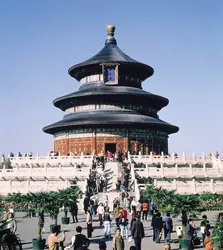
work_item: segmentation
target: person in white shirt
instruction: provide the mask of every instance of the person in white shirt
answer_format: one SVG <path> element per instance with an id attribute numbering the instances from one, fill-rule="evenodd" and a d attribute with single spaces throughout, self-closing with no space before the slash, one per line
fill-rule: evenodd
<path id="1" fill-rule="evenodd" d="M 109 203 L 108 195 L 106 195 L 106 197 L 104 201 L 104 206 L 105 208 L 108 207 Z"/>
<path id="2" fill-rule="evenodd" d="M 134 207 L 136 211 L 136 207 L 137 203 L 134 198 L 133 198 L 131 202 L 131 206 L 130 204 L 131 208 Z"/>
<path id="3" fill-rule="evenodd" d="M 141 218 L 142 204 L 140 202 L 140 200 L 139 200 L 136 205 L 136 211 L 137 215 Z"/>
<path id="4" fill-rule="evenodd" d="M 104 209 L 103 203 L 100 203 L 97 209 L 97 213 L 99 217 L 100 225 L 101 227 L 103 225 L 103 221 Z"/>

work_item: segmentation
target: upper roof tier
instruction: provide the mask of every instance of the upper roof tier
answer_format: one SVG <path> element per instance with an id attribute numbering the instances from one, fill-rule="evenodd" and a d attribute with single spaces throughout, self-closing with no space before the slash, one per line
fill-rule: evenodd
<path id="1" fill-rule="evenodd" d="M 102 68 L 101 64 L 119 64 L 120 72 L 124 74 L 127 72 L 131 76 L 137 77 L 142 81 L 149 77 L 153 75 L 154 71 L 153 68 L 148 65 L 139 62 L 133 59 L 124 53 L 117 45 L 116 39 L 114 38 L 114 34 L 115 28 L 112 24 L 107 26 L 108 37 L 105 42 L 104 48 L 94 56 L 87 60 L 81 63 L 75 65 L 71 67 L 68 71 L 70 75 L 79 81 L 87 76 L 93 75 L 102 74 Z"/>

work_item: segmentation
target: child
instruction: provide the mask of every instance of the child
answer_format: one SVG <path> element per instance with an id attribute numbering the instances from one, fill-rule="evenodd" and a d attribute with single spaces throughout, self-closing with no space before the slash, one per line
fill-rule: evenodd
<path id="1" fill-rule="evenodd" d="M 214 247 L 212 239 L 210 235 L 210 233 L 208 230 L 206 233 L 206 236 L 204 240 L 205 249 L 208 250 L 213 250 Z"/>

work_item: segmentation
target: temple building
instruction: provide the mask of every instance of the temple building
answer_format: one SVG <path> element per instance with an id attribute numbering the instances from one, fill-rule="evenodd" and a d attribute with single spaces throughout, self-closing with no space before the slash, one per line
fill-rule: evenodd
<path id="1" fill-rule="evenodd" d="M 78 154 L 82 153 L 87 154 L 97 153 L 111 151 L 116 152 L 129 150 L 133 154 L 140 151 L 144 154 L 149 154 L 151 151 L 157 154 L 163 152 L 168 155 L 168 140 L 169 134 L 178 132 L 179 128 L 163 121 L 159 119 L 158 112 L 169 103 L 168 99 L 142 90 L 142 82 L 153 75 L 154 71 L 152 67 L 137 61 L 128 56 L 118 47 L 114 35 L 115 27 L 110 24 L 107 28 L 108 37 L 105 42 L 105 46 L 96 55 L 85 61 L 71 67 L 68 71 L 71 77 L 75 78 L 81 85 L 78 91 L 72 93 L 58 98 L 54 100 L 53 104 L 58 108 L 65 112 L 63 119 L 57 122 L 43 128 L 43 131 L 54 136 L 54 151 L 64 155 L 69 153 Z"/>

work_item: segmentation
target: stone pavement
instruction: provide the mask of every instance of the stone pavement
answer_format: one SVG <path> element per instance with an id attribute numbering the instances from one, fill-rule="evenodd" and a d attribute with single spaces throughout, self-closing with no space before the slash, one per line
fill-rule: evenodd
<path id="1" fill-rule="evenodd" d="M 30 218 L 21 219 L 24 217 L 24 213 L 15 213 L 18 223 L 18 230 L 17 232 L 23 244 L 23 249 L 32 249 L 32 239 L 37 237 L 37 218 L 28 219 Z M 146 237 L 142 240 L 142 250 L 163 250 L 164 241 L 158 245 L 152 241 L 152 231 L 150 226 L 151 222 L 151 217 L 149 217 L 148 222 L 144 222 L 145 232 Z M 80 213 L 79 217 L 79 223 L 64 225 L 61 226 L 61 230 L 63 230 L 66 232 L 66 236 L 65 245 L 66 245 L 70 242 L 71 236 L 75 233 L 75 229 L 78 224 L 84 228 L 83 232 L 86 236 L 85 214 Z M 94 228 L 93 236 L 91 239 L 91 243 L 89 249 L 94 250 L 98 249 L 98 242 L 103 240 L 103 228 L 99 228 L 99 222 L 95 220 L 97 219 L 95 216 L 93 223 Z M 50 233 L 49 229 L 49 225 L 52 224 L 52 220 L 46 215 L 45 222 L 45 232 L 42 237 L 47 239 L 47 238 Z M 214 226 L 215 216 L 219 212 L 208 212 L 206 214 Z M 125 245 L 126 245 L 125 249 L 128 250 L 131 245 L 134 245 L 134 242 L 129 242 L 125 239 Z M 178 250 L 178 244 L 171 243 L 172 250 Z M 106 241 L 107 245 L 107 250 L 112 249 L 111 245 L 111 240 Z M 176 225 L 180 225 L 180 221 L 174 218 L 174 229 Z M 64 214 L 61 212 L 58 219 L 58 224 L 61 224 L 61 217 Z M 115 228 L 115 224 L 113 220 L 112 225 L 112 234 L 114 234 Z M 172 239 L 177 239 L 176 233 L 172 233 Z M 199 221 L 195 224 L 199 225 Z M 200 249 L 205 249 L 201 247 Z"/>

